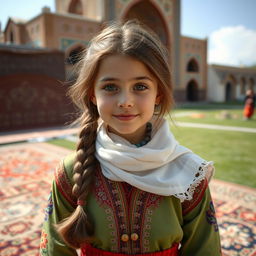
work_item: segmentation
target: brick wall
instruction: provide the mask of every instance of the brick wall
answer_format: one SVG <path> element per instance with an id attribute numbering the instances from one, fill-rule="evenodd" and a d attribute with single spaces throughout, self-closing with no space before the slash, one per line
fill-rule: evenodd
<path id="1" fill-rule="evenodd" d="M 3 132 L 25 129 L 29 129 L 46 127 L 63 125 L 71 120 L 71 115 L 75 111 L 70 101 L 66 96 L 67 86 L 64 82 L 65 78 L 64 53 L 59 51 L 24 49 L 12 47 L 0 47 L 0 131 Z"/>

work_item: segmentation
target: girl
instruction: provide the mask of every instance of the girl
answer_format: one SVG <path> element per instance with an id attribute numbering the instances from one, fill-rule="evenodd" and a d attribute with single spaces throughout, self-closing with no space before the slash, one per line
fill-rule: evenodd
<path id="1" fill-rule="evenodd" d="M 91 256 L 132 255 L 164 256 L 185 255 L 193 256 L 220 255 L 220 244 L 217 224 L 209 190 L 208 183 L 213 171 L 213 163 L 205 161 L 177 142 L 170 131 L 168 123 L 164 118 L 173 105 L 171 78 L 168 61 L 168 54 L 156 37 L 134 22 L 128 22 L 123 25 L 113 25 L 105 29 L 93 39 L 82 61 L 79 75 L 75 84 L 70 90 L 70 95 L 81 111 L 81 130 L 76 152 L 66 157 L 57 169 L 43 227 L 40 251 L 41 255 L 49 255 L 60 256 L 77 255 L 76 249 L 80 248 L 81 255 Z"/>

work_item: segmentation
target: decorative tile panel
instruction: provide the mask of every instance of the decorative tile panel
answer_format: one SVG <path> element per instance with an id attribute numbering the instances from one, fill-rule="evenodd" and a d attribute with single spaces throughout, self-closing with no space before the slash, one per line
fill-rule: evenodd
<path id="1" fill-rule="evenodd" d="M 71 46 L 75 44 L 81 44 L 85 46 L 86 48 L 89 42 L 87 41 L 75 39 L 67 38 L 61 38 L 60 41 L 60 49 L 64 51 L 70 47 Z"/>

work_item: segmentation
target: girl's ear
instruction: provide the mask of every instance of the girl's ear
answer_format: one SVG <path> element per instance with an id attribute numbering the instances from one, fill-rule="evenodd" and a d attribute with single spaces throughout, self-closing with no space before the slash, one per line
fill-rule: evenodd
<path id="1" fill-rule="evenodd" d="M 90 97 L 92 103 L 95 105 L 97 105 L 96 97 L 93 95 Z"/>
<path id="2" fill-rule="evenodd" d="M 162 97 L 160 96 L 162 95 L 158 94 L 155 100 L 155 105 L 159 105 Z"/>

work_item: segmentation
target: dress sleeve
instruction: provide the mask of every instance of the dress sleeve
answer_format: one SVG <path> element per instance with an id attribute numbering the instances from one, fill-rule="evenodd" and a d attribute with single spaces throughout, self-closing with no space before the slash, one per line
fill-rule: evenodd
<path id="1" fill-rule="evenodd" d="M 76 256 L 77 254 L 76 250 L 68 246 L 64 242 L 59 236 L 55 230 L 54 225 L 58 223 L 65 218 L 71 215 L 75 207 L 74 200 L 70 195 L 72 195 L 71 191 L 72 187 L 62 162 L 58 167 L 55 172 L 55 178 L 52 184 L 52 188 L 49 197 L 47 206 L 45 210 L 45 217 L 42 230 L 40 246 L 40 256 Z"/>
<path id="2" fill-rule="evenodd" d="M 193 255 L 200 256 L 217 256 L 221 255 L 221 250 L 219 233 L 217 221 L 215 216 L 215 212 L 208 185 L 207 184 L 207 180 L 203 180 L 200 184 L 196 189 L 194 193 L 192 201 L 185 201 L 182 206 L 183 210 L 183 239 L 181 243 L 180 256 L 189 256 Z"/>

